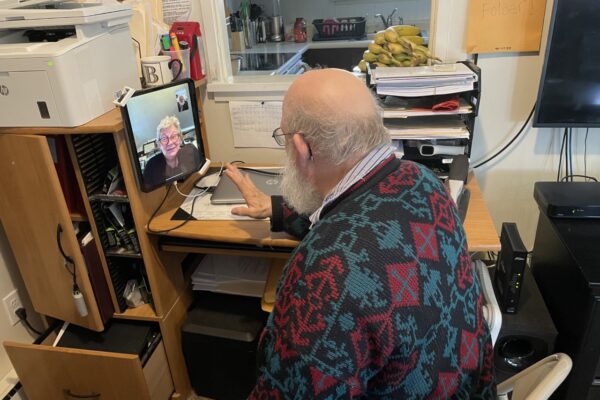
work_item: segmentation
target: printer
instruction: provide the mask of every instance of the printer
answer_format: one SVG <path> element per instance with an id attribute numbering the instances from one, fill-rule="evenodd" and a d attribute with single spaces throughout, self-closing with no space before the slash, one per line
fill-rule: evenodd
<path id="1" fill-rule="evenodd" d="M 125 86 L 140 89 L 133 44 L 128 25 L 132 12 L 130 8 L 113 0 L 107 0 L 103 3 L 87 3 L 59 0 L 0 0 L 0 126 L 5 127 L 27 126 L 70 127 L 82 125 L 112 109 L 115 93 Z"/>

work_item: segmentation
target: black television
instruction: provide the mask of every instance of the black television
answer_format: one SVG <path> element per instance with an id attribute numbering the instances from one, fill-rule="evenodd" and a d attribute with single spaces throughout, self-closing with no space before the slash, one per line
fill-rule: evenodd
<path id="1" fill-rule="evenodd" d="M 142 191 L 147 192 L 175 181 L 182 180 L 198 171 L 203 172 L 208 166 L 202 142 L 194 82 L 190 79 L 186 79 L 135 92 L 121 110 L 127 141 L 139 187 Z"/>
<path id="2" fill-rule="evenodd" d="M 600 0 L 555 0 L 543 70 L 539 88 L 535 115 L 533 125 L 539 127 L 600 127 Z"/>

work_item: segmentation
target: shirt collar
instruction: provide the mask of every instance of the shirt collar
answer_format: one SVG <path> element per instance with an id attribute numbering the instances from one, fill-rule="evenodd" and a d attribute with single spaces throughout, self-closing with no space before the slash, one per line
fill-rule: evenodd
<path id="1" fill-rule="evenodd" d="M 321 206 L 309 216 L 311 223 L 310 229 L 320 220 L 320 214 L 324 207 L 325 207 L 336 199 L 348 189 L 365 176 L 378 165 L 392 154 L 394 148 L 388 144 L 382 144 L 372 150 L 349 171 L 344 176 L 328 193 L 325 197 Z"/>

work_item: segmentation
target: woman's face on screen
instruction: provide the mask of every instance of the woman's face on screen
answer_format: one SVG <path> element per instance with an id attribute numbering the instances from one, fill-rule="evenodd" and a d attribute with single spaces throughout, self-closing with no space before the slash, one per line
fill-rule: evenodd
<path id="1" fill-rule="evenodd" d="M 159 137 L 161 151 L 167 160 L 172 160 L 176 157 L 178 152 L 180 148 L 181 137 L 179 131 L 174 127 L 168 127 L 160 130 L 160 139 Z"/>

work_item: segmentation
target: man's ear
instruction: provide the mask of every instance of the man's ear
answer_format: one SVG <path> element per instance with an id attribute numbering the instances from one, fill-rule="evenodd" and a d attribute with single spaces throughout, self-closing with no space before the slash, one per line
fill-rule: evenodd
<path id="1" fill-rule="evenodd" d="M 293 134 L 292 137 L 292 143 L 299 155 L 299 159 L 303 161 L 307 161 L 312 158 L 312 152 L 309 144 L 305 140 L 303 135 L 299 134 Z"/>

